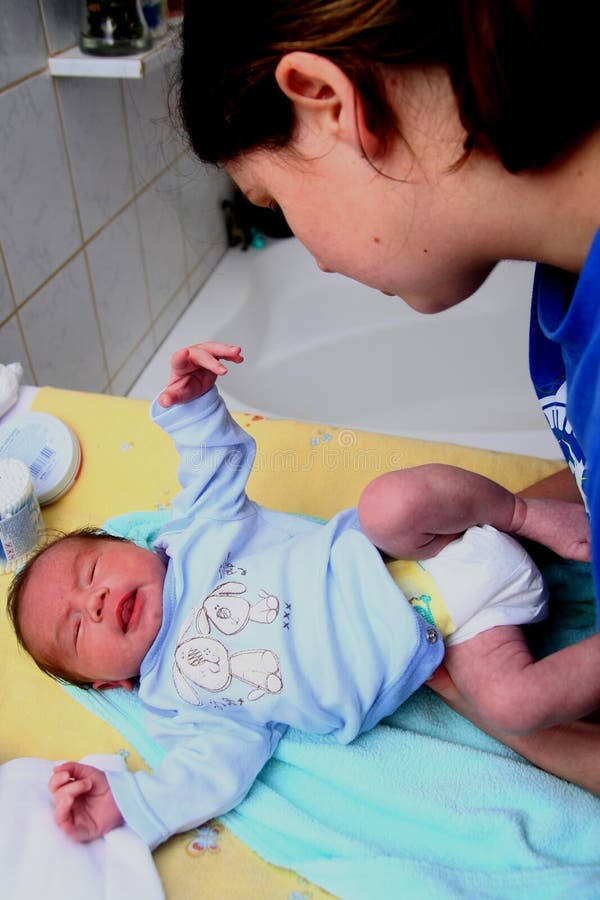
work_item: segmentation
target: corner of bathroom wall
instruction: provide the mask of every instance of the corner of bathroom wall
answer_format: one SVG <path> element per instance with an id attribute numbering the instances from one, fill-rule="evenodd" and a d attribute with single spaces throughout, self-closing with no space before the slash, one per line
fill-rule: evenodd
<path id="1" fill-rule="evenodd" d="M 79 3 L 68 0 L 22 0 L 3 12 L 5 50 L 0 61 L 0 138 L 3 149 L 0 159 L 0 362 L 22 361 L 28 383 L 125 394 L 227 248 L 220 203 L 231 191 L 229 180 L 221 173 L 204 168 L 190 156 L 168 120 L 167 94 L 174 72 L 162 68 L 139 80 L 51 78 L 47 68 L 47 54 L 57 52 L 76 41 L 79 27 Z"/>
<path id="2" fill-rule="evenodd" d="M 190 152 L 185 151 L 178 159 L 176 166 L 176 175 L 181 201 L 181 218 L 184 236 L 184 247 L 190 294 L 190 299 L 194 297 L 222 255 L 227 246 L 227 239 L 224 216 L 221 207 L 222 202 L 233 195 L 233 184 L 226 173 L 202 163 Z"/>

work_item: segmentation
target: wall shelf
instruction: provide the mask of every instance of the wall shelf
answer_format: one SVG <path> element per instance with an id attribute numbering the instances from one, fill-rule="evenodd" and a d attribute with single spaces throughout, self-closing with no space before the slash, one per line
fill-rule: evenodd
<path id="1" fill-rule="evenodd" d="M 57 77 L 78 77 L 132 79 L 141 79 L 152 71 L 165 66 L 177 58 L 179 51 L 178 44 L 179 28 L 170 25 L 168 34 L 147 51 L 126 56 L 96 56 L 84 53 L 76 46 L 48 58 L 48 66 L 51 75 Z"/>

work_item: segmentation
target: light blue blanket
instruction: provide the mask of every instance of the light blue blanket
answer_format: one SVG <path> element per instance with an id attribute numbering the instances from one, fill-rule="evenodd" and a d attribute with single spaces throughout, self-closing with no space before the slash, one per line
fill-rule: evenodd
<path id="1" fill-rule="evenodd" d="M 475 898 L 479 900 L 528 900 L 575 897 L 584 900 L 600 898 L 600 800 L 580 789 L 540 771 L 448 709 L 430 690 L 422 688 L 390 718 L 346 747 L 332 739 L 289 730 L 243 803 L 221 819 L 229 829 L 269 862 L 292 869 L 344 900 L 378 900 Z M 553 561 L 548 556 L 543 570 L 551 588 L 551 620 L 537 628 L 533 638 L 544 651 L 580 638 L 593 629 L 595 615 L 590 570 L 586 565 Z M 115 726 L 153 768 L 161 759 L 161 750 L 146 736 L 136 696 L 117 689 L 103 694 L 65 686 L 74 697 Z M 140 513 L 111 520 L 105 527 L 149 546 L 164 518 L 159 513 Z"/>

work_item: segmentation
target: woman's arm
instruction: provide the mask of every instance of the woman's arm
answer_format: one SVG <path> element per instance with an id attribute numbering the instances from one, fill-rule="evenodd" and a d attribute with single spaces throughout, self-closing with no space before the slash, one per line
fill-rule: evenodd
<path id="1" fill-rule="evenodd" d="M 492 730 L 485 724 L 478 720 L 472 707 L 458 690 L 444 666 L 440 666 L 427 683 L 451 708 L 493 737 L 510 747 L 537 767 L 579 786 L 600 797 L 600 723 L 586 720 L 580 720 L 546 729 L 527 735 L 514 735 Z"/>
<path id="2" fill-rule="evenodd" d="M 557 499 L 572 502 L 583 503 L 582 497 L 571 471 L 566 465 L 564 468 L 543 479 L 528 486 L 524 489 L 518 492 L 518 495 L 524 498 Z"/>

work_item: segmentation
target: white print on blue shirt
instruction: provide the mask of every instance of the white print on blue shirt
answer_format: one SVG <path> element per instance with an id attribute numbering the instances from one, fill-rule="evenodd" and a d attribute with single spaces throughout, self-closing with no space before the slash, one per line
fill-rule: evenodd
<path id="1" fill-rule="evenodd" d="M 586 502 L 584 481 L 586 476 L 585 459 L 567 415 L 567 388 L 565 381 L 554 395 L 550 395 L 539 398 L 545 416 L 561 448 L 564 457 L 572 471 L 585 504 Z"/>
<path id="2" fill-rule="evenodd" d="M 173 679 L 176 690 L 184 701 L 199 706 L 204 704 L 195 687 L 214 692 L 224 691 L 235 678 L 253 687 L 245 699 L 252 701 L 269 694 L 280 693 L 283 688 L 279 660 L 273 650 L 262 648 L 230 652 L 222 642 L 210 634 L 215 627 L 221 634 L 230 635 L 240 632 L 248 622 L 271 625 L 279 614 L 279 599 L 261 588 L 258 601 L 252 605 L 243 595 L 247 589 L 241 582 L 229 581 L 218 585 L 205 599 L 199 609 L 192 608 L 185 622 L 177 642 L 173 667 Z M 195 634 L 188 636 L 193 627 Z"/>

